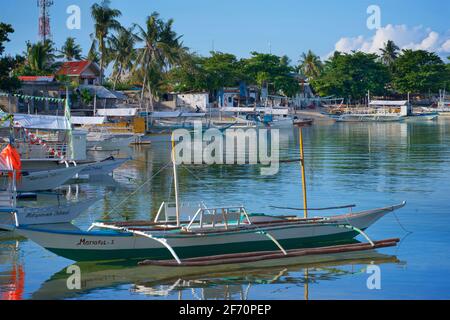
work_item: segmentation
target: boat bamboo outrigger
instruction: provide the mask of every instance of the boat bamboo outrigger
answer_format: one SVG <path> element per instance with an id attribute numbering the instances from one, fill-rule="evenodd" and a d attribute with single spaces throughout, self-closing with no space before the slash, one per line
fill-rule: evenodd
<path id="1" fill-rule="evenodd" d="M 404 206 L 406 202 L 396 205 L 377 209 L 326 217 L 308 217 L 306 194 L 306 180 L 304 170 L 304 154 L 302 146 L 302 131 L 300 137 L 304 210 L 304 217 L 252 214 L 247 211 L 244 206 L 208 207 L 202 204 L 196 207 L 184 206 L 179 202 L 175 147 L 176 141 L 172 138 L 172 159 L 175 182 L 175 203 L 162 203 L 156 218 L 152 221 L 110 222 L 97 222 L 92 224 L 88 231 L 75 230 L 65 231 L 35 227 L 22 227 L 17 230 L 20 234 L 34 241 L 50 251 L 69 259 L 77 261 L 96 261 L 128 259 L 146 260 L 146 264 L 158 263 L 169 260 L 169 264 L 184 266 L 194 263 L 199 264 L 217 263 L 223 264 L 274 258 L 279 258 L 333 251 L 348 252 L 396 245 L 398 239 L 375 242 L 364 231 L 385 215 Z M 361 246 L 348 245 L 358 235 L 364 236 L 368 243 Z M 312 248 L 319 248 L 315 252 Z"/>

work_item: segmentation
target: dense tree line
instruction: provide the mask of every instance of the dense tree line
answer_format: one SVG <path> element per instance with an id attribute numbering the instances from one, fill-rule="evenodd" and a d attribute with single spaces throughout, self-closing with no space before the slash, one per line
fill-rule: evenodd
<path id="1" fill-rule="evenodd" d="M 214 51 L 207 57 L 201 56 L 191 51 L 183 45 L 182 38 L 174 31 L 172 18 L 165 22 L 156 11 L 148 16 L 144 25 L 134 24 L 128 27 L 122 26 L 118 20 L 122 14 L 119 10 L 110 7 L 110 0 L 104 0 L 91 6 L 91 15 L 94 21 L 91 46 L 86 58 L 82 54 L 82 48 L 76 43 L 76 39 L 69 37 L 61 48 L 56 48 L 52 41 L 32 43 L 28 42 L 22 56 L 13 57 L 3 57 L 3 43 L 8 41 L 8 35 L 14 31 L 10 25 L 1 24 L 0 36 L 1 76 L 0 89 L 8 91 L 16 89 L 18 85 L 17 78 L 10 76 L 11 72 L 15 75 L 45 75 L 53 73 L 63 61 L 88 59 L 99 64 L 102 76 L 102 83 L 115 89 L 124 89 L 136 85 L 142 87 L 141 102 L 146 96 L 151 102 L 157 97 L 168 91 L 208 91 L 212 94 L 224 87 L 238 86 L 241 82 L 267 88 L 271 94 L 293 96 L 301 90 L 300 82 L 310 81 L 315 92 L 323 96 L 333 95 L 354 100 L 364 98 L 368 90 L 377 95 L 436 92 L 440 89 L 448 89 L 450 82 L 450 67 L 437 54 L 421 50 L 400 50 L 393 41 L 388 41 L 378 54 L 358 52 L 346 53 L 336 52 L 323 62 L 312 50 L 302 54 L 297 64 L 292 64 L 288 57 L 264 53 L 251 52 L 250 57 L 239 59 L 233 54 Z M 106 79 L 102 74 L 110 65 L 112 72 Z"/>

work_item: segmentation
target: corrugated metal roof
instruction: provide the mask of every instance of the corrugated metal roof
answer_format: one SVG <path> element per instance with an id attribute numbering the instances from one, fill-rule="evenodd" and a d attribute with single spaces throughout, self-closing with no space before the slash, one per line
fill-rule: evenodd
<path id="1" fill-rule="evenodd" d="M 88 67 L 92 64 L 94 64 L 90 61 L 86 60 L 82 61 L 72 61 L 63 63 L 63 64 L 60 68 L 56 74 L 59 75 L 78 76 Z"/>
<path id="2" fill-rule="evenodd" d="M 100 116 L 123 117 L 132 117 L 136 115 L 137 113 L 137 109 L 135 108 L 115 108 L 113 109 L 97 109 L 97 114 Z"/>
<path id="3" fill-rule="evenodd" d="M 370 101 L 370 105 L 373 106 L 404 106 L 408 104 L 408 102 L 407 100 L 397 101 L 391 101 L 385 100 L 387 101 L 381 100 L 372 100 L 374 101 Z"/>
<path id="4" fill-rule="evenodd" d="M 54 76 L 19 76 L 18 79 L 24 82 L 53 82 L 55 78 Z"/>

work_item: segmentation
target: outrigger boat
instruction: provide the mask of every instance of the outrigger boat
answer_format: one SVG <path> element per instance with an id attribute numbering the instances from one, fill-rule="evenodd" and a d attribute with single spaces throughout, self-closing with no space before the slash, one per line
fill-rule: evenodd
<path id="1" fill-rule="evenodd" d="M 48 170 L 58 169 L 69 167 L 74 167 L 83 166 L 81 171 L 77 175 L 87 175 L 91 176 L 106 175 L 111 173 L 118 168 L 131 159 L 132 158 L 118 158 L 111 156 L 99 161 L 91 161 L 87 160 L 79 161 L 64 161 L 64 162 L 56 160 L 32 160 L 22 159 L 22 168 L 25 170 L 30 172 L 41 171 L 45 168 Z"/>
<path id="2" fill-rule="evenodd" d="M 328 217 L 308 218 L 302 130 L 300 129 L 302 176 L 304 208 L 304 217 L 251 214 L 242 206 L 213 208 L 201 205 L 194 209 L 182 206 L 179 200 L 177 170 L 175 155 L 175 141 L 172 137 L 172 154 L 175 194 L 175 204 L 163 203 L 154 221 L 108 222 L 97 222 L 92 224 L 88 231 L 74 230 L 52 230 L 36 227 L 18 227 L 17 232 L 21 235 L 27 237 L 53 253 L 74 261 L 101 261 L 131 259 L 145 260 L 145 264 L 171 264 L 179 266 L 187 265 L 220 264 L 246 262 L 311 254 L 301 249 L 332 246 L 327 253 L 353 251 L 359 249 L 345 245 L 350 240 L 361 234 L 367 240 L 371 249 L 397 245 L 398 239 L 373 242 L 364 231 L 387 214 L 404 206 L 406 202 L 396 205 L 377 209 Z M 345 244 L 341 247 L 334 247 L 339 244 Z"/>
<path id="3" fill-rule="evenodd" d="M 12 169 L 7 171 L 1 171 L 8 173 L 8 185 L 5 190 L 0 191 L 0 230 L 5 231 L 13 231 L 19 226 L 44 225 L 58 224 L 65 223 L 69 223 L 78 217 L 83 212 L 95 203 L 99 199 L 89 199 L 73 203 L 69 203 L 40 207 L 23 207 L 17 205 L 17 201 L 16 176 L 17 172 Z"/>
<path id="4" fill-rule="evenodd" d="M 88 199 L 88 200 L 52 206 L 39 207 L 37 208 L 12 206 L 8 207 L 0 207 L 0 230 L 11 231 L 15 230 L 19 226 L 26 226 L 47 225 L 69 223 L 77 218 L 82 213 L 99 200 L 97 199 Z"/>

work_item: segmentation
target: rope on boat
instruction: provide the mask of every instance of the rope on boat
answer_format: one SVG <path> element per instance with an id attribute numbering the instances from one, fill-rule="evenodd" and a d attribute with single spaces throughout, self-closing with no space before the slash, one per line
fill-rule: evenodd
<path id="1" fill-rule="evenodd" d="M 133 192 L 130 194 L 124 199 L 108 213 L 106 214 L 107 218 L 109 216 L 126 202 L 129 198 L 133 196 L 138 192 L 146 185 L 150 182 L 159 174 L 164 170 L 170 165 L 173 163 L 171 161 L 162 167 L 153 175 L 146 181 Z"/>

